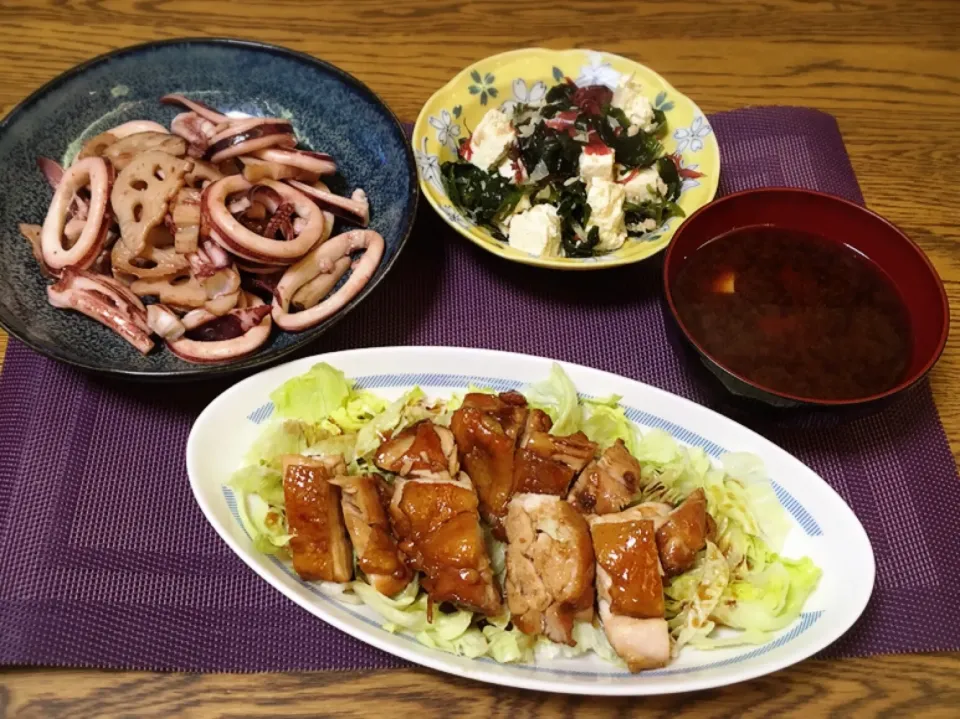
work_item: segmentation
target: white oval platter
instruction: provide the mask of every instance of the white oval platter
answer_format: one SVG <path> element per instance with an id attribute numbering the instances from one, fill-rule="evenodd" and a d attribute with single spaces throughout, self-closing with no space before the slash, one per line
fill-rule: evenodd
<path id="1" fill-rule="evenodd" d="M 628 417 L 642 428 L 663 428 L 683 444 L 701 447 L 714 459 L 726 451 L 749 451 L 763 458 L 776 493 L 794 523 L 782 553 L 788 557 L 810 556 L 823 572 L 819 586 L 808 601 L 800 618 L 767 644 L 707 651 L 685 648 L 669 667 L 633 675 L 592 655 L 539 661 L 535 664 L 500 664 L 488 659 L 469 659 L 426 648 L 411 637 L 381 630 L 379 617 L 365 606 L 345 604 L 300 580 L 288 565 L 255 551 L 237 516 L 235 499 L 225 484 L 273 410 L 269 395 L 276 387 L 321 361 L 340 368 L 360 385 L 393 399 L 417 384 L 430 396 L 442 397 L 474 385 L 505 391 L 545 379 L 553 360 L 490 350 L 436 347 L 390 347 L 353 350 L 314 356 L 275 367 L 243 380 L 219 396 L 199 416 L 189 436 L 186 459 L 192 490 L 207 519 L 232 550 L 265 581 L 320 619 L 370 645 L 414 663 L 462 677 L 519 688 L 590 695 L 648 695 L 690 691 L 727 685 L 770 673 L 796 663 L 825 648 L 848 630 L 865 608 L 874 586 L 875 558 L 863 527 L 841 497 L 807 466 L 760 435 L 704 407 L 654 387 L 599 370 L 560 362 L 581 394 L 595 396 L 621 395 Z"/>

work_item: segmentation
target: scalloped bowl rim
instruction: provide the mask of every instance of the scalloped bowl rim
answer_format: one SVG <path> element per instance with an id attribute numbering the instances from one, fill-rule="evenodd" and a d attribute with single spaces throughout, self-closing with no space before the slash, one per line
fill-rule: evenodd
<path id="1" fill-rule="evenodd" d="M 668 247 L 673 236 L 692 214 L 665 232 L 661 240 L 651 243 L 657 247 L 647 254 L 628 258 L 606 260 L 599 262 L 563 262 L 577 258 L 545 258 L 532 255 L 509 255 L 492 243 L 497 241 L 484 230 L 471 224 L 471 228 L 465 228 L 450 222 L 433 196 L 425 179 L 418 170 L 418 182 L 422 195 L 448 226 L 478 246 L 502 258 L 527 265 L 554 269 L 588 271 L 619 267 L 643 261 L 662 252 Z M 666 89 L 685 100 L 710 124 L 709 118 L 691 98 L 678 90 L 665 78 L 647 65 L 615 53 L 595 51 L 588 48 L 569 48 L 561 50 L 542 47 L 528 47 L 497 53 L 480 59 L 465 67 L 440 88 L 432 94 L 422 107 L 415 122 L 411 138 L 411 146 L 416 147 L 415 139 L 423 134 L 423 127 L 427 122 L 427 108 L 444 95 L 452 92 L 453 88 L 481 63 L 533 53 L 546 53 L 562 55 L 573 53 L 596 53 L 632 64 L 656 76 Z M 709 144 L 718 171 L 711 176 L 709 198 L 696 211 L 713 201 L 717 193 L 721 168 L 721 158 L 718 145 L 715 141 Z M 477 237 L 474 232 L 484 233 L 485 237 Z M 462 213 L 453 208 L 462 217 Z"/>

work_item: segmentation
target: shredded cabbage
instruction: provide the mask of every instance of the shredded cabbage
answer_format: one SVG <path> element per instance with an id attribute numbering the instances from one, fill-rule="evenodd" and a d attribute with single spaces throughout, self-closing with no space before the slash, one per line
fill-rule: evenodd
<path id="1" fill-rule="evenodd" d="M 356 434 L 344 434 L 326 438 L 313 443 L 303 449 L 300 453 L 309 456 L 342 455 L 347 463 L 352 462 L 355 458 Z"/>
<path id="2" fill-rule="evenodd" d="M 668 624 L 674 638 L 673 651 L 674 657 L 685 644 L 697 637 L 706 637 L 713 631 L 715 624 L 710 619 L 711 614 L 719 601 L 729 582 L 730 571 L 724 556 L 716 545 L 708 541 L 705 550 L 691 569 L 673 580 L 664 587 L 667 612 L 675 614 Z"/>

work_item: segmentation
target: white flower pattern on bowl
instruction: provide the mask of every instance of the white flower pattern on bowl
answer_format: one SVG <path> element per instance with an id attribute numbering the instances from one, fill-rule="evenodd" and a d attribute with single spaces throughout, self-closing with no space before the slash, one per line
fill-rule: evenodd
<path id="1" fill-rule="evenodd" d="M 473 226 L 456 210 L 453 207 L 444 205 L 441 209 L 448 220 L 463 228 L 469 228 Z"/>
<path id="2" fill-rule="evenodd" d="M 538 81 L 528 88 L 527 83 L 521 78 L 516 78 L 512 84 L 513 98 L 505 101 L 501 107 L 504 112 L 512 113 L 517 104 L 534 104 L 543 101 L 547 92 L 547 87 L 546 83 L 542 81 Z"/>
<path id="3" fill-rule="evenodd" d="M 427 150 L 428 139 L 425 136 L 422 141 L 422 149 L 418 150 L 414 149 L 414 154 L 417 167 L 419 172 L 426 180 L 440 191 L 444 192 L 441 180 L 439 159 L 437 155 L 429 154 Z"/>
<path id="4" fill-rule="evenodd" d="M 580 73 L 574 82 L 579 86 L 596 85 L 604 85 L 614 90 L 621 78 L 621 73 L 614 69 L 609 62 L 604 62 L 602 54 L 595 52 L 588 52 L 589 63 L 580 67 Z"/>
<path id="5" fill-rule="evenodd" d="M 428 122 L 433 128 L 437 130 L 437 140 L 439 144 L 449 147 L 453 152 L 457 152 L 457 139 L 460 135 L 461 129 L 460 125 L 454 122 L 454 118 L 448 110 L 443 109 L 440 114 L 439 118 L 432 116 L 428 117 Z"/>
<path id="6" fill-rule="evenodd" d="M 673 137 L 677 141 L 676 152 L 680 153 L 689 148 L 691 152 L 697 152 L 704 148 L 703 138 L 707 137 L 712 131 L 710 125 L 705 122 L 703 115 L 697 115 L 689 128 L 677 128 L 674 132 Z"/>
<path id="7" fill-rule="evenodd" d="M 681 190 L 681 194 L 700 185 L 699 178 L 703 175 L 698 172 L 699 164 L 687 164 L 683 156 L 679 154 L 677 156 L 679 173 L 682 180 Z"/>

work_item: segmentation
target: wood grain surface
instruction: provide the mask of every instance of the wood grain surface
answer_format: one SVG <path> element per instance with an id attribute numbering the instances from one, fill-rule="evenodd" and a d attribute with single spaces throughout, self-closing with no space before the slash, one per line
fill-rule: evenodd
<path id="1" fill-rule="evenodd" d="M 428 96 L 462 67 L 495 52 L 531 45 L 595 48 L 622 54 L 651 65 L 708 112 L 767 103 L 810 105 L 833 113 L 838 119 L 868 204 L 904 229 L 925 249 L 946 283 L 954 316 L 960 316 L 960 17 L 958 0 L 743 0 L 623 2 L 616 0 L 494 0 L 487 2 L 436 2 L 429 0 L 202 2 L 195 0 L 0 0 L 0 111 L 5 113 L 35 88 L 75 64 L 104 51 L 144 41 L 181 36 L 234 36 L 278 43 L 332 61 L 371 85 L 403 119 L 413 119 Z M 320 716 L 365 717 L 408 712 L 421 716 L 806 716 L 960 716 L 960 653 L 831 661 L 813 661 L 737 687 L 674 697 L 614 700 L 554 696 L 500 689 L 424 671 L 266 675 L 191 675 L 40 669 L 8 670 L 0 676 L 0 717 L 243 717 Z M 932 374 L 934 392 L 955 457 L 960 455 L 960 343 L 953 341 Z M 0 331 L 0 367 L 7 338 Z"/>

